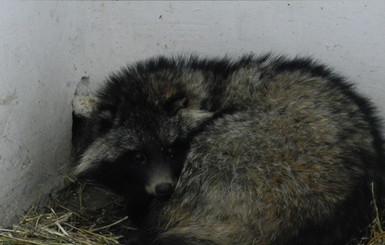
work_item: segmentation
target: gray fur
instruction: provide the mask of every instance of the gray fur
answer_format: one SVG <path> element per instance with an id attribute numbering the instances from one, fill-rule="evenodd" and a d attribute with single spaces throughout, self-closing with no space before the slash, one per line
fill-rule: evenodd
<path id="1" fill-rule="evenodd" d="M 148 68 L 143 75 L 143 89 L 148 97 L 148 112 L 158 114 L 149 120 L 157 120 L 157 128 L 146 127 L 154 137 L 149 140 L 167 139 L 170 143 L 178 137 L 188 137 L 191 141 L 184 165 L 173 194 L 168 202 L 160 202 L 152 208 L 147 223 L 156 244 L 250 244 L 257 245 L 290 244 L 344 244 L 371 222 L 371 201 L 370 184 L 381 189 L 384 175 L 383 142 L 377 119 L 369 102 L 356 93 L 347 82 L 325 68 L 307 59 L 286 60 L 267 56 L 232 62 L 227 60 L 216 61 L 236 66 L 225 75 L 210 67 L 195 66 L 184 59 L 178 60 L 175 65 L 154 71 Z M 98 167 L 101 158 L 114 159 L 127 149 L 133 148 L 133 142 L 141 141 L 138 128 L 144 128 L 143 122 L 130 122 L 117 127 L 118 115 L 112 121 L 117 124 L 105 135 L 93 138 L 82 154 L 76 173 Z M 164 109 L 154 110 L 168 95 L 182 91 L 189 104 L 178 109 L 173 115 L 163 116 Z M 127 73 L 135 73 L 131 68 Z M 117 113 L 130 113 L 130 110 Z"/>

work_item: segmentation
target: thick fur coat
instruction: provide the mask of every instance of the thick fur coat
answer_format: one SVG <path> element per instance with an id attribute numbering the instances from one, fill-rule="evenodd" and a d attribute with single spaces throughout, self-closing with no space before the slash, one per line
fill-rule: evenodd
<path id="1" fill-rule="evenodd" d="M 293 59 L 266 55 L 261 57 L 247 56 L 236 59 L 205 59 L 194 57 L 154 58 L 127 67 L 109 78 L 91 101 L 95 102 L 87 115 L 75 111 L 74 138 L 79 161 L 76 173 L 96 179 L 127 196 L 131 213 L 144 227 L 144 243 L 159 244 L 213 245 L 242 244 L 264 245 L 293 244 L 345 244 L 365 229 L 372 220 L 372 185 L 380 201 L 385 173 L 383 141 L 379 123 L 371 104 L 354 90 L 345 79 L 310 59 L 297 58 Z"/>

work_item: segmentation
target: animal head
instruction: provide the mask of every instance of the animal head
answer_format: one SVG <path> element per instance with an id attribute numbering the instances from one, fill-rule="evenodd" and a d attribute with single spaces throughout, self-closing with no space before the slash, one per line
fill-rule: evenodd
<path id="1" fill-rule="evenodd" d="M 186 77 L 177 71 L 161 71 L 142 73 L 136 70 L 126 70 L 119 74 L 111 77 L 99 91 L 96 96 L 75 94 L 74 102 L 82 100 L 82 105 L 74 107 L 75 117 L 83 119 L 81 144 L 78 148 L 79 156 L 79 163 L 75 170 L 75 174 L 96 180 L 124 194 L 143 191 L 150 195 L 165 198 L 171 194 L 181 172 L 185 158 L 189 148 L 190 133 L 212 117 L 213 113 L 201 109 L 200 104 L 205 94 L 188 87 L 202 78 L 196 74 L 186 81 Z"/>

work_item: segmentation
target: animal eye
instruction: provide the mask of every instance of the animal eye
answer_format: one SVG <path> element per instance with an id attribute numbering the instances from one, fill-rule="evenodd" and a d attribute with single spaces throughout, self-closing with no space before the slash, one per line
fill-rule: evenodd
<path id="1" fill-rule="evenodd" d="M 147 162 L 147 158 L 145 154 L 141 152 L 135 152 L 133 155 L 133 160 L 138 163 L 143 164 L 145 164 Z"/>
<path id="2" fill-rule="evenodd" d="M 168 158 L 173 159 L 175 158 L 175 148 L 171 147 L 169 147 L 165 149 L 165 153 Z"/>

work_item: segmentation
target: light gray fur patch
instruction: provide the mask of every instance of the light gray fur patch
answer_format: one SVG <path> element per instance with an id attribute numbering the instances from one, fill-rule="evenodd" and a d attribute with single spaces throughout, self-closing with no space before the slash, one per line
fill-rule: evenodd
<path id="1" fill-rule="evenodd" d="M 103 139 L 99 139 L 94 142 L 81 157 L 79 165 L 75 168 L 74 175 L 78 175 L 94 168 L 99 165 L 97 163 L 103 160 L 107 160 L 113 161 L 111 160 L 117 159 L 116 158 L 118 154 L 116 151 L 111 151 L 111 147 L 108 146 L 108 140 L 107 142 Z"/>
<path id="2" fill-rule="evenodd" d="M 79 165 L 74 169 L 74 174 L 77 175 L 97 167 L 99 162 L 105 161 L 112 162 L 114 161 L 125 152 L 131 150 L 135 149 L 135 142 L 139 141 L 131 131 L 125 129 L 123 130 L 115 130 L 111 132 L 107 135 L 94 141 L 83 154 L 79 161 Z"/>
<path id="3" fill-rule="evenodd" d="M 180 112 L 181 117 L 183 121 L 182 125 L 184 126 L 183 130 L 188 131 L 192 130 L 201 125 L 207 120 L 211 118 L 214 114 L 214 113 L 202 110 L 201 110 L 186 108 L 187 109 L 182 109 Z"/>

